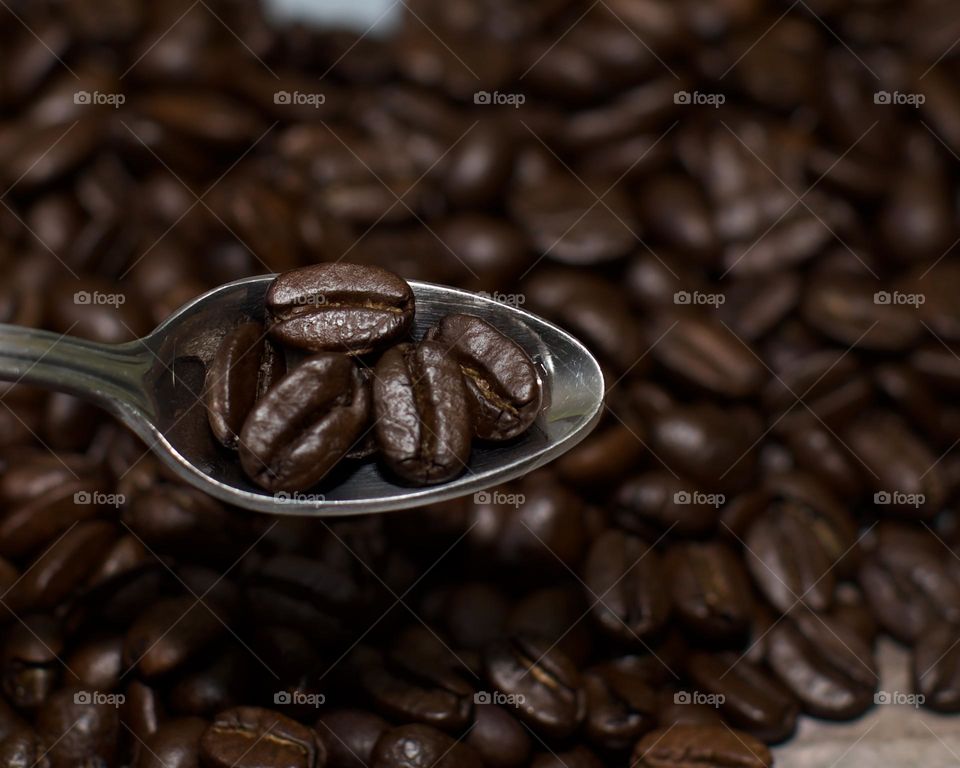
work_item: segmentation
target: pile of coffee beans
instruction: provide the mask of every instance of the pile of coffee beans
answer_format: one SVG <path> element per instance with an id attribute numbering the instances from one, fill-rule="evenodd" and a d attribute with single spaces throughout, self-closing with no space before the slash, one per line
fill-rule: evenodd
<path id="1" fill-rule="evenodd" d="M 398 479 L 414 485 L 437 484 L 454 478 L 468 467 L 473 436 L 488 441 L 507 441 L 524 433 L 537 417 L 543 397 L 541 381 L 533 362 L 523 349 L 480 317 L 464 314 L 446 315 L 418 343 L 407 341 L 415 315 L 415 296 L 405 280 L 379 267 L 330 262 L 293 270 L 275 277 L 266 295 L 266 324 L 245 320 L 226 333 L 206 374 L 206 404 L 211 430 L 224 447 L 238 450 L 241 466 L 251 479 L 266 490 L 288 493 L 307 490 L 323 480 L 341 460 L 378 454 Z M 313 353 L 285 370 L 289 348 Z"/>
<path id="2" fill-rule="evenodd" d="M 960 711 L 960 314 L 959 310 L 960 20 L 954 0 L 549 0 L 407 0 L 389 36 L 272 23 L 252 0 L 5 0 L 0 14 L 0 319 L 108 343 L 135 339 L 203 290 L 246 276 L 345 262 L 475 291 L 543 315 L 582 338 L 605 368 L 605 421 L 576 449 L 520 481 L 431 508 L 351 520 L 270 519 L 229 508 L 173 478 L 138 440 L 105 415 L 69 396 L 9 384 L 0 395 L 0 764 L 46 767 L 557 768 L 772 765 L 769 745 L 790 740 L 800 716 L 853 721 L 872 708 L 898 706 L 938 736 L 945 720 L 925 715 Z M 275 401 L 307 414 L 304 444 L 319 460 L 372 447 L 344 442 L 337 427 L 426 367 L 442 376 L 436 345 L 451 349 L 470 320 L 449 318 L 423 341 L 379 354 L 366 380 L 361 342 L 346 359 L 324 314 L 297 308 L 295 280 L 253 325 L 241 324 L 226 338 L 215 363 L 244 385 L 208 391 L 212 431 L 242 458 L 245 424 L 258 440 L 246 462 L 258 478 L 295 447 L 271 419 L 248 421 Z M 895 641 L 912 657 L 913 685 L 890 691 L 877 675 L 876 647 Z M 514 429 L 481 402 L 468 369 L 461 393 L 488 438 Z M 386 279 L 376 307 L 402 326 L 406 303 L 396 283 Z M 311 341 L 288 373 L 275 353 L 293 340 Z M 391 455 L 400 474 L 408 467 L 405 443 Z"/>

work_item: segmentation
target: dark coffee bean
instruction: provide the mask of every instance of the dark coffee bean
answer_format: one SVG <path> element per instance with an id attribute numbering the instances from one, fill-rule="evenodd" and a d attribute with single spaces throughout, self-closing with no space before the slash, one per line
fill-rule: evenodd
<path id="1" fill-rule="evenodd" d="M 601 183 L 595 194 L 580 181 L 565 175 L 558 175 L 533 186 L 529 185 L 515 190 L 510 201 L 511 211 L 515 219 L 526 231 L 532 247 L 536 252 L 561 263 L 576 265 L 594 265 L 617 259 L 625 255 L 634 245 L 638 224 L 625 195 L 616 188 L 606 192 L 611 182 Z M 603 195 L 602 201 L 598 202 L 596 197 Z"/>
<path id="2" fill-rule="evenodd" d="M 723 642 L 743 638 L 750 626 L 752 604 L 748 574 L 734 552 L 720 542 L 680 544 L 669 550 L 665 558 L 665 569 L 672 587 L 671 592 L 675 612 L 693 637 Z"/>
<path id="3" fill-rule="evenodd" d="M 520 768 L 527 764 L 531 751 L 532 739 L 523 725 L 510 713 L 504 708 L 488 703 L 474 705 L 474 722 L 464 742 L 476 751 L 487 768 Z"/>
<path id="4" fill-rule="evenodd" d="M 880 680 L 870 645 L 851 628 L 833 619 L 797 609 L 773 627 L 764 641 L 767 661 L 772 670 L 800 702 L 803 709 L 811 715 L 833 719 L 849 719 L 864 713 L 874 702 L 874 693 Z"/>
<path id="5" fill-rule="evenodd" d="M 866 414 L 850 427 L 846 435 L 850 448 L 866 471 L 865 479 L 875 492 L 874 501 L 879 507 L 879 512 L 898 513 L 905 516 L 930 518 L 942 508 L 946 493 L 945 484 L 935 455 L 921 439 L 895 414 L 871 412 Z"/>
<path id="6" fill-rule="evenodd" d="M 255 113 L 246 109 L 240 103 L 213 93 L 192 92 L 178 88 L 177 91 L 155 92 L 138 99 L 135 108 L 139 114 L 162 129 L 185 138 L 213 145 L 244 150 L 260 138 L 266 127 Z M 152 132 L 144 131 L 142 135 L 150 136 Z"/>
<path id="7" fill-rule="evenodd" d="M 451 151 L 444 165 L 444 189 L 452 203 L 460 207 L 479 208 L 497 201 L 512 171 L 513 149 L 509 136 L 495 124 L 484 124 L 475 126 Z"/>
<path id="8" fill-rule="evenodd" d="M 646 450 L 639 425 L 626 425 L 614 421 L 598 428 L 582 442 L 557 460 L 556 469 L 563 480 L 584 491 L 608 487 L 627 476 L 639 463 Z"/>
<path id="9" fill-rule="evenodd" d="M 154 734 L 146 740 L 140 752 L 140 756 L 135 768 L 200 768 L 200 740 L 207 727 L 207 722 L 199 718 L 172 719 L 160 726 Z"/>
<path id="10" fill-rule="evenodd" d="M 43 742 L 50 745 L 48 755 L 54 768 L 77 765 L 87 766 L 92 764 L 83 761 L 98 757 L 100 765 L 111 766 L 116 764 L 120 725 L 116 704 L 90 700 L 89 692 L 72 687 L 64 687 L 53 694 L 42 707 L 37 716 L 37 730 Z"/>
<path id="11" fill-rule="evenodd" d="M 126 698 L 121 708 L 121 721 L 131 732 L 138 741 L 144 741 L 156 733 L 165 715 L 159 693 L 155 688 L 148 686 L 137 680 L 132 680 L 126 688 L 125 694 Z"/>
<path id="12" fill-rule="evenodd" d="M 504 626 L 509 608 L 509 601 L 497 588 L 490 584 L 482 582 L 468 582 L 453 587 L 443 599 L 440 619 L 457 647 L 478 650 L 490 642 L 502 636 Z"/>
<path id="13" fill-rule="evenodd" d="M 12 735 L 0 741 L 0 763 L 11 768 L 51 768 L 51 762 L 46 744 L 35 734 L 25 732 Z"/>
<path id="14" fill-rule="evenodd" d="M 663 532 L 668 531 L 679 536 L 696 536 L 710 533 L 716 528 L 719 512 L 717 505 L 702 495 L 693 496 L 691 483 L 665 469 L 655 469 L 632 476 L 619 487 L 614 497 L 613 518 L 618 526 L 634 533 L 659 536 Z"/>
<path id="15" fill-rule="evenodd" d="M 413 724 L 387 730 L 379 739 L 373 752 L 369 768 L 479 768 L 483 765 L 479 757 L 472 748 L 457 741 L 440 731 L 425 725 Z"/>
<path id="16" fill-rule="evenodd" d="M 657 722 L 657 698 L 654 687 L 646 676 L 626 663 L 614 662 L 593 667 L 584 672 L 583 681 L 587 705 L 587 716 L 585 725 L 587 737 L 600 748 L 613 751 L 629 749 L 641 735 L 654 728 Z"/>
<path id="17" fill-rule="evenodd" d="M 282 375 L 284 365 L 282 355 L 265 338 L 265 331 L 260 323 L 251 322 L 242 324 L 226 334 L 208 368 L 205 383 L 205 399 L 210 424 L 215 436 L 221 443 L 230 448 L 236 447 L 240 431 L 247 416 L 257 401 Z"/>
<path id="18" fill-rule="evenodd" d="M 585 663 L 590 657 L 594 642 L 588 623 L 580 621 L 589 607 L 582 590 L 571 586 L 538 589 L 529 593 L 515 603 L 507 619 L 504 634 L 537 636 L 556 643 L 556 647 L 577 664 Z"/>
<path id="19" fill-rule="evenodd" d="M 191 597 L 167 598 L 146 610 L 127 632 L 124 645 L 124 665 L 128 668 L 134 668 L 144 677 L 151 678 L 159 677 L 175 669 L 207 648 L 226 628 L 201 602 Z"/>
<path id="20" fill-rule="evenodd" d="M 542 387 L 536 368 L 527 353 L 518 345 L 481 318 L 469 315 L 456 314 L 446 316 L 427 334 L 427 338 L 441 345 L 456 358 L 462 370 L 470 402 L 475 435 L 483 439 L 494 440 L 509 440 L 527 430 L 538 415 L 542 399 Z"/>
<path id="21" fill-rule="evenodd" d="M 255 707 L 238 707 L 220 713 L 203 734 L 200 743 L 201 764 L 215 768 L 258 768 L 262 766 L 283 766 L 291 768 L 322 768 L 326 763 L 326 751 L 314 730 L 278 713 Z"/>
<path id="22" fill-rule="evenodd" d="M 408 284 L 398 277 L 380 268 L 340 263 L 307 267 L 282 274 L 271 285 L 266 298 L 271 334 L 280 343 L 316 352 L 336 351 L 354 354 L 365 354 L 402 338 L 410 328 L 414 313 L 414 296 Z"/>
<path id="23" fill-rule="evenodd" d="M 594 605 L 593 613 L 602 628 L 612 636 L 630 644 L 642 644 L 643 639 L 659 631 L 668 619 L 670 608 L 669 595 L 662 587 L 662 569 L 658 553 L 644 540 L 616 530 L 609 530 L 599 537 L 592 545 L 584 565 L 584 581 L 588 589 L 587 599 Z"/>
<path id="24" fill-rule="evenodd" d="M 923 329 L 918 311 L 911 306 L 882 300 L 881 291 L 875 282 L 856 276 L 826 275 L 809 280 L 802 306 L 802 314 L 807 323 L 831 339 L 846 346 L 882 351 L 904 351 L 917 341 Z M 885 291 L 888 300 L 892 293 Z"/>
<path id="25" fill-rule="evenodd" d="M 249 667 L 244 649 L 230 647 L 217 654 L 213 661 L 201 668 L 188 672 L 174 683 L 167 694 L 167 700 L 170 710 L 180 716 L 210 717 L 219 711 L 235 706 L 249 698 L 251 686 Z"/>
<path id="26" fill-rule="evenodd" d="M 954 218 L 949 205 L 949 181 L 937 166 L 929 169 L 913 168 L 888 187 L 888 196 L 878 214 L 878 223 L 883 244 L 898 259 L 904 261 L 941 257 L 956 237 Z"/>
<path id="27" fill-rule="evenodd" d="M 907 643 L 913 643 L 938 622 L 957 622 L 960 618 L 960 583 L 951 574 L 945 561 L 953 556 L 927 531 L 896 523 L 881 523 L 870 540 L 860 569 L 859 580 L 865 597 L 877 619 L 886 631 Z"/>
<path id="28" fill-rule="evenodd" d="M 792 695 L 760 667 L 745 659 L 735 652 L 716 654 L 697 653 L 691 656 L 687 663 L 687 673 L 692 683 L 699 692 L 723 697 L 719 707 L 726 721 L 767 743 L 776 743 L 788 738 L 795 729 L 799 707 Z"/>
<path id="29" fill-rule="evenodd" d="M 0 653 L 0 667 L 4 693 L 16 707 L 27 710 L 35 709 L 44 703 L 60 682 L 63 668 L 58 660 L 65 649 L 65 638 L 60 622 L 51 616 L 35 614 L 26 616 L 8 629 Z"/>
<path id="30" fill-rule="evenodd" d="M 442 482 L 453 478 L 465 470 L 469 459 L 472 427 L 468 406 L 467 393 L 459 365 L 443 346 L 435 342 L 426 341 L 417 345 L 409 344 L 398 345 L 384 353 L 374 369 L 373 400 L 377 441 L 386 464 L 400 479 L 419 485 Z"/>
<path id="31" fill-rule="evenodd" d="M 74 649 L 66 659 L 65 666 L 69 671 L 72 684 L 79 685 L 91 690 L 109 691 L 118 686 L 123 669 L 123 636 L 110 636 L 105 638 L 92 641 Z"/>
<path id="32" fill-rule="evenodd" d="M 247 417 L 240 435 L 239 454 L 244 471 L 260 486 L 271 491 L 294 491 L 305 490 L 318 482 L 354 447 L 367 425 L 370 409 L 370 392 L 357 366 L 346 356 L 335 353 L 322 353 L 309 358 L 285 376 L 260 400 Z"/>
<path id="33" fill-rule="evenodd" d="M 704 766 L 704 768 L 770 768 L 774 763 L 769 749 L 750 735 L 719 726 L 681 725 L 650 732 L 635 746 L 632 764 L 638 768 L 682 768 L 688 765 Z"/>
<path id="34" fill-rule="evenodd" d="M 513 284 L 526 270 L 534 258 L 533 254 L 527 249 L 525 240 L 519 229 L 509 222 L 496 217 L 471 212 L 458 215 L 439 222 L 435 233 L 449 249 L 442 254 L 443 261 L 452 261 L 451 267 L 455 269 L 454 275 L 459 275 L 458 284 L 465 288 L 490 292 L 503 291 L 503 287 Z M 396 253 L 392 252 L 390 258 L 395 261 Z M 423 256 L 418 255 L 418 261 L 423 261 Z M 428 234 L 435 245 L 437 241 Z M 455 258 L 449 259 L 450 251 Z"/>
<path id="35" fill-rule="evenodd" d="M 913 679 L 916 692 L 925 697 L 923 705 L 938 712 L 953 713 L 960 711 L 960 647 L 956 642 L 956 631 L 954 626 L 949 624 L 941 624 L 932 627 L 920 637 L 914 649 L 913 662 Z"/>
<path id="36" fill-rule="evenodd" d="M 378 740 L 390 727 L 386 721 L 374 713 L 356 709 L 341 709 L 322 713 L 314 727 L 325 747 L 327 755 L 326 768 L 365 768 L 371 764 L 374 749 Z"/>
<path id="37" fill-rule="evenodd" d="M 683 381 L 723 397 L 745 397 L 758 391 L 765 378 L 765 371 L 756 354 L 740 339 L 720 323 L 690 315 L 678 315 L 675 319 L 665 318 L 662 322 L 664 328 L 655 336 L 661 340 L 653 349 L 653 354 L 668 371 Z"/>
<path id="38" fill-rule="evenodd" d="M 719 243 L 707 203 L 697 183 L 686 177 L 676 175 L 655 177 L 645 184 L 639 201 L 640 217 L 645 230 L 665 246 L 704 264 L 709 264 L 716 256 Z"/>
<path id="39" fill-rule="evenodd" d="M 372 662 L 361 671 L 358 683 L 378 711 L 393 720 L 409 722 L 419 722 L 454 733 L 462 731 L 469 723 L 472 715 L 473 687 L 455 673 L 449 673 L 429 657 L 421 658 L 422 651 L 415 654 L 392 654 L 380 664 Z"/>
<path id="40" fill-rule="evenodd" d="M 558 649 L 531 637 L 520 636 L 510 640 L 497 641 L 485 650 L 483 660 L 485 677 L 497 692 L 515 697 L 518 716 L 536 731 L 550 738 L 564 738 L 572 734 L 584 719 L 586 704 L 579 673 L 569 659 Z"/>

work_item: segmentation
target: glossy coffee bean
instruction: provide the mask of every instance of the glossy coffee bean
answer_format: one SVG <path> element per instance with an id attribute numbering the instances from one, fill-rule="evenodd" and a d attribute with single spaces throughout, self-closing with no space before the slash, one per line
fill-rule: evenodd
<path id="1" fill-rule="evenodd" d="M 465 768 L 481 768 L 482 764 L 480 758 L 472 748 L 456 741 L 446 734 L 429 726 L 416 724 L 403 726 L 386 731 L 380 738 L 375 746 L 369 768 L 453 768 L 461 766 Z"/>
<path id="2" fill-rule="evenodd" d="M 291 768 L 322 768 L 326 763 L 326 752 L 315 731 L 279 713 L 255 707 L 239 707 L 221 712 L 207 728 L 200 739 L 201 764 L 215 768 L 258 768 L 262 766 L 285 766 Z"/>
<path id="3" fill-rule="evenodd" d="M 425 341 L 417 345 L 403 344 L 392 348 L 382 355 L 373 372 L 373 403 L 376 437 L 384 461 L 399 478 L 412 484 L 423 485 L 451 480 L 465 470 L 469 459 L 472 428 L 465 384 L 458 364 L 442 345 L 436 342 Z"/>
<path id="4" fill-rule="evenodd" d="M 767 747 L 748 734 L 720 726 L 679 725 L 648 733 L 635 747 L 632 764 L 640 768 L 681 768 L 688 765 L 701 765 L 713 768 L 770 768 L 774 764 L 772 755 Z"/>
<path id="5" fill-rule="evenodd" d="M 494 689 L 509 696 L 513 694 L 517 702 L 517 715 L 534 730 L 549 738 L 564 738 L 574 732 L 585 717 L 586 703 L 579 673 L 570 660 L 558 649 L 531 637 L 519 636 L 511 640 L 497 641 L 486 649 L 483 656 L 484 676 Z"/>
<path id="6" fill-rule="evenodd" d="M 342 263 L 331 263 L 298 269 L 280 275 L 270 287 L 266 299 L 270 333 L 279 343 L 315 352 L 336 351 L 351 354 L 365 354 L 403 338 L 412 323 L 414 311 L 414 297 L 410 286 L 400 278 L 382 269 Z"/>
<path id="7" fill-rule="evenodd" d="M 914 690 L 925 697 L 924 706 L 939 712 L 954 713 L 960 710 L 960 653 L 956 644 L 956 634 L 951 625 L 943 624 L 929 628 L 918 641 L 914 649 L 913 662 Z"/>
<path id="8" fill-rule="evenodd" d="M 65 638 L 61 623 L 50 615 L 34 614 L 26 616 L 8 629 L 0 652 L 0 673 L 4 692 L 10 702 L 21 709 L 32 710 L 43 704 L 59 684 L 62 677 L 62 668 L 58 659 L 65 650 Z"/>
<path id="9" fill-rule="evenodd" d="M 789 737 L 795 729 L 799 707 L 791 693 L 760 667 L 745 659 L 737 651 L 717 654 L 696 653 L 687 661 L 687 674 L 698 692 L 723 696 L 720 709 L 725 720 L 735 727 L 742 729 L 764 742 L 777 743 Z"/>
<path id="10" fill-rule="evenodd" d="M 156 732 L 146 740 L 141 750 L 136 768 L 200 768 L 200 740 L 208 725 L 207 722 L 199 718 L 182 718 L 168 721 L 158 728 Z"/>
<path id="11" fill-rule="evenodd" d="M 627 658 L 589 668 L 584 672 L 583 681 L 587 704 L 586 733 L 591 742 L 603 749 L 616 751 L 628 749 L 646 732 L 653 729 L 657 722 L 657 695 L 650 679 Z"/>
<path id="12" fill-rule="evenodd" d="M 378 740 L 390 727 L 386 720 L 371 712 L 357 709 L 339 709 L 323 713 L 318 719 L 314 728 L 325 747 L 327 755 L 326 768 L 363 768 L 370 765 L 374 749 Z"/>
<path id="13" fill-rule="evenodd" d="M 360 371 L 349 357 L 336 353 L 322 353 L 307 359 L 284 377 L 260 400 L 247 417 L 240 434 L 239 453 L 241 463 L 248 476 L 263 488 L 272 491 L 298 491 L 307 489 L 321 480 L 356 444 L 367 425 L 370 412 L 370 393 Z"/>
<path id="14" fill-rule="evenodd" d="M 140 675 L 148 679 L 161 676 L 175 669 L 207 648 L 225 629 L 222 623 L 213 615 L 209 609 L 192 597 L 169 598 L 144 611 L 128 631 L 124 643 L 124 668 L 135 668 Z"/>
<path id="15" fill-rule="evenodd" d="M 806 712 L 815 716 L 833 719 L 848 719 L 860 715 L 873 704 L 879 676 L 870 645 L 851 628 L 834 619 L 799 610 L 772 628 L 765 642 L 767 661 L 773 671 L 798 699 Z"/>
<path id="16" fill-rule="evenodd" d="M 21 766 L 33 768 L 51 768 L 51 761 L 46 744 L 35 734 L 27 732 L 13 734 L 0 741 L 0 763 L 17 768 Z"/>
<path id="17" fill-rule="evenodd" d="M 444 317 L 437 326 L 427 334 L 427 338 L 440 344 L 454 356 L 461 367 L 469 398 L 475 434 L 481 439 L 496 440 L 508 440 L 517 436 L 529 428 L 538 414 L 542 400 L 542 389 L 537 371 L 532 361 L 521 347 L 482 319 L 471 315 L 455 314 Z"/>
<path id="18" fill-rule="evenodd" d="M 484 764 L 490 768 L 518 768 L 527 764 L 530 754 L 533 740 L 528 731 L 509 710 L 488 702 L 474 705 L 474 720 L 465 742 L 477 752 Z"/>
<path id="19" fill-rule="evenodd" d="M 643 639 L 657 633 L 667 621 L 670 610 L 669 594 L 662 589 L 662 567 L 659 554 L 643 539 L 615 530 L 608 530 L 595 540 L 587 556 L 584 567 L 584 581 L 588 591 L 587 600 L 594 605 L 593 614 L 604 631 L 626 643 L 642 645 Z"/>
<path id="20" fill-rule="evenodd" d="M 664 560 L 665 569 L 670 583 L 674 611 L 693 637 L 722 642 L 735 641 L 744 637 L 750 626 L 752 605 L 749 578 L 743 566 L 732 550 L 717 542 L 703 543 L 679 544 L 668 551 Z"/>
<path id="21" fill-rule="evenodd" d="M 257 401 L 280 377 L 283 371 L 283 360 L 278 350 L 266 341 L 262 324 L 251 322 L 242 324 L 226 334 L 208 368 L 205 381 L 205 401 L 211 428 L 217 440 L 229 448 L 235 448 L 245 419 Z"/>
<path id="22" fill-rule="evenodd" d="M 53 694 L 42 707 L 37 716 L 37 729 L 41 739 L 51 746 L 48 755 L 54 767 L 73 765 L 85 765 L 84 761 L 93 757 L 99 759 L 107 767 L 116 763 L 120 725 L 117 707 L 111 703 L 90 701 L 89 692 L 73 687 L 64 687 Z"/>
<path id="23" fill-rule="evenodd" d="M 913 643 L 938 622 L 956 622 L 960 616 L 960 585 L 948 566 L 947 558 L 953 558 L 927 530 L 896 523 L 881 523 L 871 536 L 859 574 L 859 581 L 865 597 L 881 626 L 893 636 L 908 643 Z"/>

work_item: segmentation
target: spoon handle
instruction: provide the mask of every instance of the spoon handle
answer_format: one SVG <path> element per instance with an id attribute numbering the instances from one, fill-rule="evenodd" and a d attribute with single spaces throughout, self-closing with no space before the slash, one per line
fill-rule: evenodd
<path id="1" fill-rule="evenodd" d="M 0 381 L 32 384 L 57 391 L 66 392 L 94 402 L 112 411 L 129 415 L 131 410 L 141 415 L 149 410 L 142 383 L 147 364 L 138 347 L 139 341 L 122 344 L 101 344 L 66 335 L 14 325 L 0 324 Z"/>

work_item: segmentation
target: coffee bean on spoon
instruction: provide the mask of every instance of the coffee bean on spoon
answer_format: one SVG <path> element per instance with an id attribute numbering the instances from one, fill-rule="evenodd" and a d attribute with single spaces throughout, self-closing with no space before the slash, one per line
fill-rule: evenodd
<path id="1" fill-rule="evenodd" d="M 300 491 L 315 485 L 356 445 L 368 423 L 370 407 L 370 393 L 359 369 L 349 357 L 336 353 L 322 353 L 309 358 L 279 381 L 257 404 L 246 419 L 240 435 L 239 454 L 244 472 L 261 487 L 271 491 Z"/>
<path id="2" fill-rule="evenodd" d="M 272 337 L 283 344 L 313 352 L 334 351 L 357 355 L 369 353 L 401 339 L 408 331 L 413 321 L 415 301 L 411 287 L 399 277 L 379 267 L 327 262 L 282 273 L 269 288 L 266 299 L 268 321 Z"/>
<path id="3" fill-rule="evenodd" d="M 470 402 L 476 437 L 492 440 L 507 440 L 517 436 L 529 428 L 537 416 L 542 400 L 541 384 L 534 363 L 520 346 L 479 317 L 463 314 L 445 316 L 439 324 L 428 332 L 427 338 L 437 342 L 452 353 L 462 369 Z"/>
<path id="4" fill-rule="evenodd" d="M 438 342 L 425 341 L 417 345 L 405 344 L 397 345 L 383 354 L 374 369 L 373 398 L 376 436 L 384 462 L 401 480 L 418 485 L 437 483 L 452 479 L 466 469 L 470 454 L 472 429 L 467 402 L 467 393 L 458 364 Z"/>
<path id="5" fill-rule="evenodd" d="M 205 396 L 210 426 L 216 438 L 228 448 L 235 448 L 245 419 L 256 402 L 282 374 L 285 366 L 283 357 L 267 339 L 262 324 L 247 321 L 226 334 L 207 371 L 205 386 Z"/>

